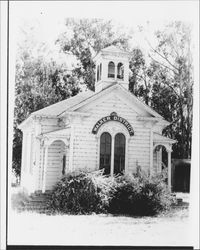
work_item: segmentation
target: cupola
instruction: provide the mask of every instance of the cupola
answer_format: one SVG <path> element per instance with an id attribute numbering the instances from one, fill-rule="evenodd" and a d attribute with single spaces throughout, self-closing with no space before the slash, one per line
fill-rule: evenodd
<path id="1" fill-rule="evenodd" d="M 96 65 L 95 86 L 95 92 L 98 92 L 114 84 L 119 83 L 125 87 L 127 89 L 128 89 L 129 79 L 129 53 L 124 51 L 120 49 L 115 46 L 110 46 L 103 49 L 95 56 L 94 61 Z"/>

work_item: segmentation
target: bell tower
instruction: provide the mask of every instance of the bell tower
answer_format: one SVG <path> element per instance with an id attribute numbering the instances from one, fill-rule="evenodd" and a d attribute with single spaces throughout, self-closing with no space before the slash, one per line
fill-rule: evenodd
<path id="1" fill-rule="evenodd" d="M 95 86 L 95 92 L 98 92 L 114 84 L 120 83 L 122 86 L 128 90 L 129 78 L 129 53 L 121 50 L 118 48 L 114 46 L 110 46 L 103 49 L 95 56 L 94 61 L 96 65 Z"/>

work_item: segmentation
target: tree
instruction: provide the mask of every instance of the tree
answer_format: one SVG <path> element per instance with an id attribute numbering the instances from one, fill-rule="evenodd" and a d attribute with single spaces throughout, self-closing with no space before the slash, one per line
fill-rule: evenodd
<path id="1" fill-rule="evenodd" d="M 13 168 L 16 175 L 20 175 L 22 139 L 22 132 L 18 129 L 18 125 L 28 117 L 33 112 L 50 105 L 75 95 L 80 91 L 79 83 L 76 77 L 74 77 L 64 64 L 60 64 L 52 60 L 46 60 L 47 49 L 40 45 L 42 44 L 31 43 L 31 39 L 26 39 L 18 48 L 16 64 L 15 91 L 14 125 L 13 154 Z M 35 57 L 33 53 L 36 44 L 40 50 L 37 54 L 40 55 Z"/>
<path id="2" fill-rule="evenodd" d="M 66 21 L 66 32 L 62 33 L 56 42 L 60 45 L 62 51 L 73 54 L 77 59 L 81 63 L 73 69 L 73 73 L 77 76 L 79 80 L 85 84 L 89 89 L 94 90 L 95 76 L 95 71 L 94 73 L 95 66 L 93 58 L 100 50 L 107 46 L 112 45 L 116 45 L 127 50 L 128 46 L 129 36 L 119 28 L 116 31 L 111 21 L 104 21 L 100 19 L 79 19 L 68 18 Z"/>
<path id="3" fill-rule="evenodd" d="M 175 153 L 177 158 L 191 158 L 192 116 L 192 112 L 193 100 L 192 96 L 193 82 L 193 70 L 191 48 L 192 45 L 191 40 L 191 27 L 188 25 L 181 22 L 173 22 L 167 26 L 166 32 L 157 32 L 156 35 L 159 42 L 157 48 L 153 50 L 154 54 L 163 59 L 161 63 L 163 68 L 167 68 L 168 73 L 167 75 L 168 81 L 168 85 L 171 89 L 177 100 L 174 104 L 174 116 L 176 123 L 176 127 L 174 127 L 173 132 L 175 133 L 175 137 L 178 141 L 178 146 L 174 153 Z M 155 62 L 157 60 L 152 57 Z"/>
<path id="4" fill-rule="evenodd" d="M 158 44 L 155 48 L 147 41 L 150 47 L 149 58 L 150 56 L 151 61 L 148 67 L 140 50 L 134 50 L 132 61 L 131 68 L 133 74 L 131 79 L 132 85 L 137 86 L 137 89 L 131 90 L 138 95 L 144 94 L 145 102 L 151 106 L 167 120 L 172 123 L 163 131 L 164 135 L 168 135 L 179 142 L 173 146 L 173 157 L 178 158 L 191 158 L 191 146 L 192 114 L 192 100 L 193 78 L 193 71 L 191 51 L 191 27 L 188 25 L 181 22 L 173 22 L 166 26 L 164 30 L 157 31 L 155 34 L 158 42 Z"/>
<path id="5" fill-rule="evenodd" d="M 150 96 L 152 88 L 151 77 L 151 68 L 147 65 L 144 54 L 143 53 L 139 48 L 134 48 L 131 53 L 131 58 L 129 66 L 131 71 L 131 75 L 129 79 L 129 90 L 135 95 L 139 98 L 141 98 L 147 105 L 151 105 L 150 104 L 151 99 Z"/>

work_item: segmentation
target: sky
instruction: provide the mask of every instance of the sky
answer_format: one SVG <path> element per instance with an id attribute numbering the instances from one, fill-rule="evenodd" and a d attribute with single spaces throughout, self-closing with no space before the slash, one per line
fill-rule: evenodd
<path id="1" fill-rule="evenodd" d="M 10 12 L 11 30 L 14 30 L 13 39 L 18 42 L 22 38 L 19 34 L 19 29 L 28 24 L 35 24 L 36 30 L 35 35 L 37 39 L 46 43 L 51 48 L 55 49 L 54 42 L 60 33 L 65 30 L 64 21 L 66 17 L 83 18 L 94 18 L 113 19 L 116 23 L 124 25 L 128 29 L 138 30 L 138 25 L 142 25 L 146 27 L 146 34 L 149 40 L 151 40 L 153 32 L 157 29 L 162 28 L 164 24 L 174 20 L 179 20 L 189 22 L 196 25 L 198 18 L 198 1 L 10 1 Z M 138 45 L 144 48 L 147 46 L 144 38 L 137 32 L 132 43 L 134 47 Z"/>

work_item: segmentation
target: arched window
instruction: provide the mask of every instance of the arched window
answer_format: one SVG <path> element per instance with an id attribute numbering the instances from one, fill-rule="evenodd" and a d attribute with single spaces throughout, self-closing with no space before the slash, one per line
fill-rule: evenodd
<path id="1" fill-rule="evenodd" d="M 112 62 L 109 62 L 108 67 L 108 78 L 115 78 L 115 66 L 114 62 L 110 61 Z"/>
<path id="2" fill-rule="evenodd" d="M 125 136 L 121 133 L 117 133 L 115 137 L 114 154 L 114 174 L 123 174 L 125 169 L 125 147 L 126 141 Z"/>
<path id="3" fill-rule="evenodd" d="M 124 67 L 122 63 L 120 63 L 122 62 L 118 63 L 117 68 L 117 78 L 123 80 L 124 78 Z"/>
<path id="4" fill-rule="evenodd" d="M 101 135 L 100 140 L 100 169 L 104 169 L 104 174 L 108 175 L 109 173 L 110 175 L 111 158 L 111 135 L 107 132 L 105 132 Z"/>
<path id="5" fill-rule="evenodd" d="M 99 80 L 99 64 L 97 67 L 97 83 Z"/>
<path id="6" fill-rule="evenodd" d="M 100 65 L 100 79 L 101 81 L 102 73 L 102 62 Z"/>

